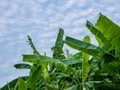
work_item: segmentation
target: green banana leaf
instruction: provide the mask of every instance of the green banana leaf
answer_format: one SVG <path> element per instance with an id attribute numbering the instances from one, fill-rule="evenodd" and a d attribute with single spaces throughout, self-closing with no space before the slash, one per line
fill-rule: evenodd
<path id="1" fill-rule="evenodd" d="M 65 40 L 65 43 L 69 46 L 80 51 L 87 53 L 90 55 L 97 56 L 95 55 L 99 55 L 97 54 L 103 50 L 98 47 L 94 45 L 84 42 L 80 40 L 75 39 L 67 36 Z"/>
<path id="2" fill-rule="evenodd" d="M 106 39 L 111 40 L 113 47 L 114 47 L 120 51 L 120 44 L 119 46 L 120 42 L 120 27 L 109 19 L 105 16 L 101 14 L 100 14 L 95 26 L 102 32 Z"/>
<path id="3" fill-rule="evenodd" d="M 64 30 L 60 28 L 59 31 L 59 32 L 56 39 L 55 46 L 54 45 L 51 49 L 53 52 L 53 58 L 55 59 L 59 59 L 60 60 L 65 59 L 65 57 L 63 53 L 63 47 L 64 43 L 63 38 L 64 34 Z"/>
<path id="4" fill-rule="evenodd" d="M 28 43 L 31 47 L 33 49 L 33 53 L 36 55 L 40 55 L 40 54 L 37 50 L 30 36 L 28 34 Z"/>
<path id="5" fill-rule="evenodd" d="M 34 63 L 32 64 L 36 64 L 49 63 L 47 62 L 54 63 L 60 63 L 60 61 L 56 59 L 53 59 L 53 58 L 41 55 L 37 56 L 39 55 L 35 55 L 29 54 L 30 55 L 25 54 L 24 56 L 23 54 L 23 61 L 25 62 Z"/>
<path id="6" fill-rule="evenodd" d="M 21 64 L 16 64 L 13 66 L 17 69 L 31 69 L 32 65 L 24 63 L 19 63 Z"/>
<path id="7" fill-rule="evenodd" d="M 35 82 L 39 79 L 42 74 L 43 71 L 44 76 L 44 80 L 47 81 L 49 81 L 49 74 L 47 69 L 46 68 L 49 62 L 50 63 L 54 63 L 58 65 L 61 65 L 61 67 L 65 67 L 66 69 L 66 65 L 58 60 L 57 59 L 53 59 L 53 58 L 41 55 L 37 56 L 39 55 L 23 55 L 23 61 L 26 62 L 33 63 L 34 65 L 30 73 L 30 75 L 27 82 L 27 86 L 29 86 L 29 87 L 33 85 L 34 83 L 35 85 Z M 36 64 L 36 68 L 35 66 Z"/>
<path id="8" fill-rule="evenodd" d="M 43 75 L 45 82 L 50 82 L 50 79 L 47 67 L 49 65 L 47 63 L 43 63 L 42 66 L 42 71 L 44 75 Z"/>
<path id="9" fill-rule="evenodd" d="M 100 47 L 104 45 L 103 44 L 107 42 L 108 41 L 105 37 L 104 34 L 100 33 L 102 32 L 96 28 L 91 22 L 87 21 L 86 24 L 86 26 L 90 31 L 96 38 L 96 39 L 98 42 Z"/>
<path id="10" fill-rule="evenodd" d="M 19 88 L 17 90 L 27 90 L 27 87 L 25 81 L 21 78 L 19 78 L 17 82 L 17 85 L 15 89 L 16 90 L 16 88 Z"/>
<path id="11" fill-rule="evenodd" d="M 29 88 L 33 88 L 34 87 L 36 82 L 40 79 L 42 71 L 42 66 L 40 65 L 34 65 L 31 70 L 27 81 L 26 82 L 27 87 Z"/>
<path id="12" fill-rule="evenodd" d="M 66 65 L 71 65 L 75 64 L 82 63 L 82 60 L 66 60 L 62 62 Z"/>

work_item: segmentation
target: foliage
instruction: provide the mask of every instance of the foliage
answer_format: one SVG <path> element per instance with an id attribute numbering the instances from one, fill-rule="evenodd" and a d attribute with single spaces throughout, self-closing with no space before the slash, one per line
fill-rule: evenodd
<path id="1" fill-rule="evenodd" d="M 53 53 L 52 57 L 48 57 L 47 55 L 41 55 L 37 50 L 35 47 L 33 42 L 30 36 L 28 36 L 28 40 L 29 44 L 33 50 L 33 54 L 24 54 L 23 57 L 23 61 L 24 63 L 19 64 L 15 64 L 14 67 L 18 69 L 29 69 L 30 71 L 29 76 L 19 77 L 16 79 L 8 83 L 0 89 L 3 90 L 119 90 L 120 86 L 119 84 L 120 82 L 120 48 L 119 44 L 120 34 L 120 27 L 114 23 L 108 18 L 100 13 L 97 21 L 95 25 L 88 21 L 86 22 L 86 26 L 89 30 L 95 37 L 98 43 L 98 46 L 94 45 L 90 43 L 90 38 L 89 36 L 85 36 L 83 40 L 79 40 L 68 36 L 65 37 L 65 40 L 63 39 L 64 35 L 64 30 L 60 28 L 59 31 L 55 44 L 51 49 L 52 49 Z M 74 49 L 78 50 L 78 52 L 74 54 L 68 52 L 70 51 L 66 50 L 65 53 L 63 49 L 65 43 L 67 45 Z"/>

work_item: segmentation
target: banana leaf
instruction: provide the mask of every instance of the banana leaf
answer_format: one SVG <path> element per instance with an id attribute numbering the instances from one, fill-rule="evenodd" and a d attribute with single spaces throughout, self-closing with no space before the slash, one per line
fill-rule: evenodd
<path id="1" fill-rule="evenodd" d="M 32 66 L 29 64 L 23 63 L 19 63 L 21 64 L 16 64 L 13 66 L 17 69 L 31 69 Z"/>
<path id="2" fill-rule="evenodd" d="M 14 89 L 20 90 L 27 90 L 27 87 L 25 81 L 21 78 L 19 78 L 17 82 L 16 88 Z M 17 88 L 18 88 L 19 89 L 17 89 Z"/>
<path id="3" fill-rule="evenodd" d="M 65 43 L 69 46 L 80 51 L 87 53 L 87 54 L 95 56 L 99 54 L 98 53 L 102 51 L 103 50 L 98 47 L 94 45 L 84 42 L 80 40 L 75 39 L 67 36 L 65 40 Z"/>
<path id="4" fill-rule="evenodd" d="M 35 83 L 40 79 L 42 71 L 42 66 L 40 65 L 34 65 L 31 70 L 27 81 L 26 82 L 27 87 L 32 88 L 33 88 L 34 85 L 35 87 Z"/>
<path id="5" fill-rule="evenodd" d="M 99 46 L 104 46 L 102 45 L 108 41 L 105 37 L 104 34 L 100 33 L 102 32 L 96 28 L 91 22 L 87 21 L 86 24 L 86 26 L 90 31 L 96 38 L 97 42 L 98 40 Z"/>
<path id="6" fill-rule="evenodd" d="M 100 14 L 98 19 L 95 25 L 98 29 L 102 32 L 106 39 L 111 40 L 113 47 L 114 47 L 118 50 L 120 51 L 120 44 L 119 46 L 120 42 L 120 26 L 119 26 L 113 22 L 108 18 L 105 16 L 101 14 Z"/>
<path id="7" fill-rule="evenodd" d="M 64 30 L 60 28 L 59 31 L 59 32 L 56 39 L 55 46 L 54 45 L 51 49 L 53 52 L 53 58 L 55 59 L 59 59 L 60 60 L 65 59 L 65 57 L 63 53 L 63 47 L 64 43 L 63 38 L 64 34 Z"/>
<path id="8" fill-rule="evenodd" d="M 81 65 L 82 61 L 83 60 L 66 60 L 62 62 L 66 65 L 71 65 L 80 63 Z"/>
<path id="9" fill-rule="evenodd" d="M 60 61 L 56 59 L 53 59 L 53 58 L 42 55 L 37 56 L 39 55 L 35 55 L 29 54 L 30 55 L 25 54 L 24 56 L 23 54 L 23 61 L 25 62 L 34 63 L 32 64 L 36 64 L 49 63 L 47 62 L 54 63 L 60 63 Z"/>
<path id="10" fill-rule="evenodd" d="M 82 65 L 82 82 L 83 84 L 86 80 L 88 76 L 89 69 L 90 67 L 88 62 L 89 60 L 89 54 L 88 54 L 84 52 L 83 52 Z M 84 42 L 89 43 L 90 43 L 90 39 L 89 36 L 85 36 L 83 40 Z"/>

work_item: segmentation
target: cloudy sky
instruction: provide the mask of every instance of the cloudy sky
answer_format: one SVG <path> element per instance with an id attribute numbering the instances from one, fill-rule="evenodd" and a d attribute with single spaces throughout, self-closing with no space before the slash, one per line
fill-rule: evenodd
<path id="1" fill-rule="evenodd" d="M 63 28 L 65 31 L 65 35 L 67 35 L 71 36 L 75 38 L 81 39 L 86 35 L 90 35 L 92 38 L 92 42 L 95 43 L 93 38 L 90 33 L 85 26 L 86 20 L 88 20 L 94 23 L 98 17 L 97 17 L 99 13 L 100 12 L 107 16 L 115 22 L 119 24 L 120 26 L 120 9 L 119 11 L 120 5 L 120 0 L 0 0 L 0 52 L 0 86 L 3 86 L 7 82 L 22 75 L 27 75 L 29 71 L 27 70 L 16 70 L 13 66 L 14 64 L 22 62 L 22 54 L 31 54 L 32 52 L 31 48 L 30 47 L 27 42 L 27 35 L 31 36 L 37 48 L 42 55 L 45 51 L 48 55 L 52 55 L 51 54 L 50 48 L 54 45 L 55 38 L 58 32 L 58 28 Z"/>

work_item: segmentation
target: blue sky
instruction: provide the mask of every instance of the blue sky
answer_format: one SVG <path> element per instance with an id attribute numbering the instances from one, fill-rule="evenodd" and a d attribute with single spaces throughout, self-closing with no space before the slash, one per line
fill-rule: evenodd
<path id="1" fill-rule="evenodd" d="M 86 20 L 88 20 L 94 23 L 98 17 L 97 16 L 99 12 L 100 12 L 107 16 L 115 22 L 119 24 L 120 24 L 120 9 L 119 11 L 120 5 L 120 0 L 0 0 L 0 52 L 0 86 L 3 86 L 7 82 L 22 75 L 27 75 L 29 71 L 27 70 L 16 70 L 13 66 L 14 64 L 22 62 L 22 54 L 29 54 L 33 52 L 27 42 L 27 35 L 31 36 L 37 48 L 42 55 L 45 51 L 48 55 L 52 55 L 51 54 L 50 48 L 54 45 L 56 34 L 57 36 L 58 30 L 59 28 L 63 28 L 65 31 L 65 35 L 67 35 L 71 36 L 75 38 L 81 39 L 86 35 L 90 35 L 92 38 L 92 43 L 96 43 L 95 42 L 89 31 L 85 26 Z"/>

